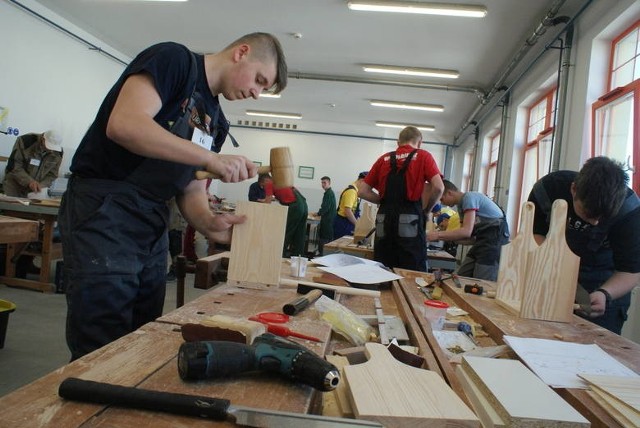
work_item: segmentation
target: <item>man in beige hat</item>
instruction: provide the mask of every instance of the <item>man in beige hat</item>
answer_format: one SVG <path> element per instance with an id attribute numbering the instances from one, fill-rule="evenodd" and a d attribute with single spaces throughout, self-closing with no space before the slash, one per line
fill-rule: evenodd
<path id="1" fill-rule="evenodd" d="M 63 151 L 61 146 L 62 140 L 59 134 L 52 129 L 41 134 L 33 133 L 23 135 L 17 138 L 7 164 L 3 186 L 3 192 L 9 196 L 26 197 L 31 191 L 36 193 L 49 186 L 57 176 L 62 159 Z"/>

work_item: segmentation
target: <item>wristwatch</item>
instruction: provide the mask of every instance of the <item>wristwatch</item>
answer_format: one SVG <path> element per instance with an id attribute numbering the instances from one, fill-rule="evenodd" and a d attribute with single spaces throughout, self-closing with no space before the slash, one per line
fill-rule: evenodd
<path id="1" fill-rule="evenodd" d="M 606 303 L 607 306 L 611 303 L 612 299 L 612 297 L 610 293 L 605 289 L 601 288 L 599 288 L 594 291 L 595 292 L 600 292 L 604 294 L 605 295 Z"/>

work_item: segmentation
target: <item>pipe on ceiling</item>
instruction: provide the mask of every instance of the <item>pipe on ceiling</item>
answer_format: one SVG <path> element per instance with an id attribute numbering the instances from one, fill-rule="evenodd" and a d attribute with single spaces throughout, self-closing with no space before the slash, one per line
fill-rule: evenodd
<path id="1" fill-rule="evenodd" d="M 482 98 L 480 102 L 462 126 L 460 131 L 454 137 L 453 145 L 456 146 L 460 138 L 466 129 L 473 123 L 477 123 L 476 118 L 481 109 L 490 102 L 497 92 L 504 89 L 504 83 L 508 77 L 520 63 L 528 51 L 537 43 L 541 36 L 545 34 L 547 27 L 552 26 L 558 23 L 553 19 L 566 0 L 556 0 L 536 27 L 531 35 L 525 41 L 511 60 L 494 84 L 491 90 Z"/>

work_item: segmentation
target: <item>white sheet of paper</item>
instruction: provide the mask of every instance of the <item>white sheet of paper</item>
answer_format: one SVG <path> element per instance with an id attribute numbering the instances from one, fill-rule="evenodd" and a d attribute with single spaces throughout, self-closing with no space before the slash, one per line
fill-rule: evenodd
<path id="1" fill-rule="evenodd" d="M 555 388 L 577 388 L 586 389 L 588 384 L 577 376 L 578 373 L 584 373 L 601 375 L 639 377 L 636 373 L 622 364 L 595 344 L 582 344 L 544 339 L 504 336 L 504 340 L 518 355 L 529 368 L 548 385 Z"/>
<path id="2" fill-rule="evenodd" d="M 322 270 L 338 276 L 350 282 L 362 284 L 373 284 L 400 279 L 403 278 L 395 274 L 380 267 L 368 264 L 352 264 L 354 265 L 335 267 L 318 267 Z"/>
<path id="3" fill-rule="evenodd" d="M 356 264 L 364 264 L 374 266 L 385 267 L 381 263 L 371 260 L 347 254 L 339 253 L 335 253 L 324 256 L 312 259 L 312 262 L 324 266 L 331 267 L 335 267 L 348 266 Z"/>

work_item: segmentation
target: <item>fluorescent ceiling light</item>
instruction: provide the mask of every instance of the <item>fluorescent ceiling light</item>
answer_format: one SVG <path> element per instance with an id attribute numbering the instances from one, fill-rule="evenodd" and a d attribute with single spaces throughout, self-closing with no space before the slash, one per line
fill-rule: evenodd
<path id="1" fill-rule="evenodd" d="M 133 1 L 151 2 L 186 2 L 190 0 L 135 0 Z"/>
<path id="2" fill-rule="evenodd" d="M 408 126 L 413 126 L 419 129 L 419 130 L 430 131 L 435 131 L 435 127 L 431 125 L 426 125 L 410 124 L 391 122 L 376 121 L 376 126 L 383 127 L 398 128 L 402 129 Z"/>
<path id="3" fill-rule="evenodd" d="M 372 0 L 368 1 L 349 1 L 348 4 L 349 9 L 359 11 L 391 12 L 402 13 L 424 14 L 480 18 L 486 16 L 487 12 L 486 7 L 479 5 L 449 4 L 441 3 L 406 2 L 404 1 L 381 1 Z"/>
<path id="4" fill-rule="evenodd" d="M 292 119 L 301 119 L 303 115 L 299 114 L 289 113 L 271 112 L 265 111 L 247 110 L 245 114 L 252 116 L 261 116 L 281 118 Z"/>
<path id="5" fill-rule="evenodd" d="M 259 94 L 259 97 L 264 98 L 280 98 L 281 96 L 281 94 L 276 94 L 267 92 L 263 92 Z"/>
<path id="6" fill-rule="evenodd" d="M 377 100 L 370 100 L 370 105 L 380 107 L 384 107 L 401 109 L 426 111 L 443 112 L 445 108 L 441 105 L 410 103 L 389 101 Z"/>
<path id="7" fill-rule="evenodd" d="M 454 79 L 459 77 L 459 72 L 455 70 L 433 69 L 395 66 L 377 65 L 363 65 L 363 69 L 365 72 L 389 74 L 425 77 L 432 77 L 449 78 Z"/>

